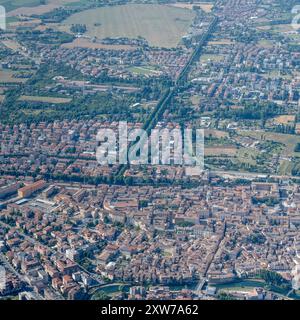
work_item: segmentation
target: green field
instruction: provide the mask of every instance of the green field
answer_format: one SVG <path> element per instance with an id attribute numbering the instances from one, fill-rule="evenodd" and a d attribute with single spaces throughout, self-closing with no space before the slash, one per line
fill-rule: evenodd
<path id="1" fill-rule="evenodd" d="M 285 147 L 282 151 L 282 155 L 286 156 L 287 157 L 293 156 L 296 154 L 294 151 L 295 148 L 297 143 L 300 143 L 300 137 L 299 135 L 295 135 L 278 133 L 271 132 L 253 131 L 240 131 L 239 134 L 246 136 L 252 137 L 258 140 L 263 141 L 272 141 L 284 144 L 286 146 Z"/>
<path id="2" fill-rule="evenodd" d="M 48 7 L 50 11 L 54 9 L 53 4 L 57 7 L 59 7 L 63 5 L 70 6 L 75 4 L 76 3 L 79 5 L 83 4 L 88 3 L 93 0 L 83 0 L 79 1 L 75 0 L 44 0 L 46 1 L 40 0 L 0 0 L 0 5 L 4 6 L 7 12 L 9 12 L 20 8 L 27 7 L 32 8 L 32 13 L 39 14 L 39 11 L 34 11 L 37 10 L 39 6 Z M 22 13 L 21 11 L 17 14 Z"/>
<path id="3" fill-rule="evenodd" d="M 92 37 L 96 37 L 100 39 L 111 37 L 123 37 L 134 38 L 143 37 L 153 46 L 171 48 L 177 46 L 183 35 L 185 35 L 195 16 L 194 12 L 190 10 L 163 5 L 139 4 L 124 5 L 109 7 L 98 8 L 77 13 L 65 20 L 60 28 L 70 30 L 71 24 L 85 24 L 87 27 L 87 34 Z"/>
<path id="4" fill-rule="evenodd" d="M 132 67 L 128 68 L 128 70 L 136 74 L 145 75 L 151 75 L 155 74 L 154 75 L 158 73 L 158 71 L 151 67 L 145 66 L 135 66 L 137 67 Z"/>
<path id="5" fill-rule="evenodd" d="M 32 7 L 40 5 L 40 0 L 0 0 L 0 5 L 4 6 L 7 12 L 10 11 L 11 11 L 20 7 Z"/>
<path id="6" fill-rule="evenodd" d="M 38 102 L 44 103 L 61 104 L 68 103 L 72 101 L 72 99 L 68 98 L 53 97 L 35 96 L 30 96 L 22 95 L 21 97 L 20 95 L 19 101 L 23 101 Z"/>
<path id="7" fill-rule="evenodd" d="M 207 61 L 216 62 L 222 62 L 220 61 L 224 60 L 224 56 L 217 54 L 202 54 L 200 58 L 200 62 L 205 63 L 209 62 Z"/>
<path id="8" fill-rule="evenodd" d="M 23 83 L 27 81 L 29 79 L 22 78 L 18 78 L 14 76 L 18 73 L 17 72 L 13 72 L 10 70 L 1 70 L 0 68 L 0 83 Z"/>

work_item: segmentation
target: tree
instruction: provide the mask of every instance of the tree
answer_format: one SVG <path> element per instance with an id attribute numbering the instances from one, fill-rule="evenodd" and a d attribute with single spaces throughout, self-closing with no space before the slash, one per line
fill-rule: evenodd
<path id="1" fill-rule="evenodd" d="M 296 143 L 298 144 L 296 145 L 294 151 L 296 152 L 300 152 L 300 143 Z"/>
<path id="2" fill-rule="evenodd" d="M 289 289 L 291 286 L 290 282 L 285 279 L 279 274 L 276 272 L 263 269 L 259 271 L 259 276 L 265 281 L 267 285 L 275 286 L 279 287 L 283 289 Z"/>

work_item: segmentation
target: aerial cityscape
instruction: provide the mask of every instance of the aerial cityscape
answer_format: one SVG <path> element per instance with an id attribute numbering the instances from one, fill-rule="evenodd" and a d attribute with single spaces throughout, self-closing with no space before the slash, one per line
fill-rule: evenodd
<path id="1" fill-rule="evenodd" d="M 300 0 L 51 0 L 0 0 L 0 300 L 300 300 Z"/>

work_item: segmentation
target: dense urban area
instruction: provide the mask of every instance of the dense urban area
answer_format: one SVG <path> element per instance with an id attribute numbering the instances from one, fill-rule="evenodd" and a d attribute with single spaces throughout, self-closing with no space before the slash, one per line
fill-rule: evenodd
<path id="1" fill-rule="evenodd" d="M 293 24 L 300 2 L 292 0 L 213 0 L 204 1 L 140 0 L 0 0 L 7 13 L 7 29 L 0 32 L 0 271 L 5 270 L 5 281 L 0 283 L 0 300 L 135 300 L 154 299 L 265 300 L 300 299 L 300 29 Z M 199 172 L 192 167 L 174 164 L 143 165 L 134 163 L 101 165 L 96 159 L 97 134 L 102 128 L 117 131 L 120 121 L 126 121 L 129 132 L 138 129 L 204 129 L 204 170 Z"/>

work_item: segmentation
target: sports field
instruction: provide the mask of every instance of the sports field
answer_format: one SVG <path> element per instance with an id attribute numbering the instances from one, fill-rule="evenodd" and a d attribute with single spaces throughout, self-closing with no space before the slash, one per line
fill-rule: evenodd
<path id="1" fill-rule="evenodd" d="M 153 46 L 171 48 L 177 46 L 183 36 L 185 35 L 196 14 L 191 10 L 163 5 L 139 4 L 129 4 L 126 5 L 98 8 L 77 13 L 65 20 L 60 28 L 66 28 L 69 30 L 72 24 L 85 24 L 87 27 L 87 35 L 101 39 L 109 37 L 115 38 L 119 37 L 138 38 L 139 36 L 144 38 Z"/>

